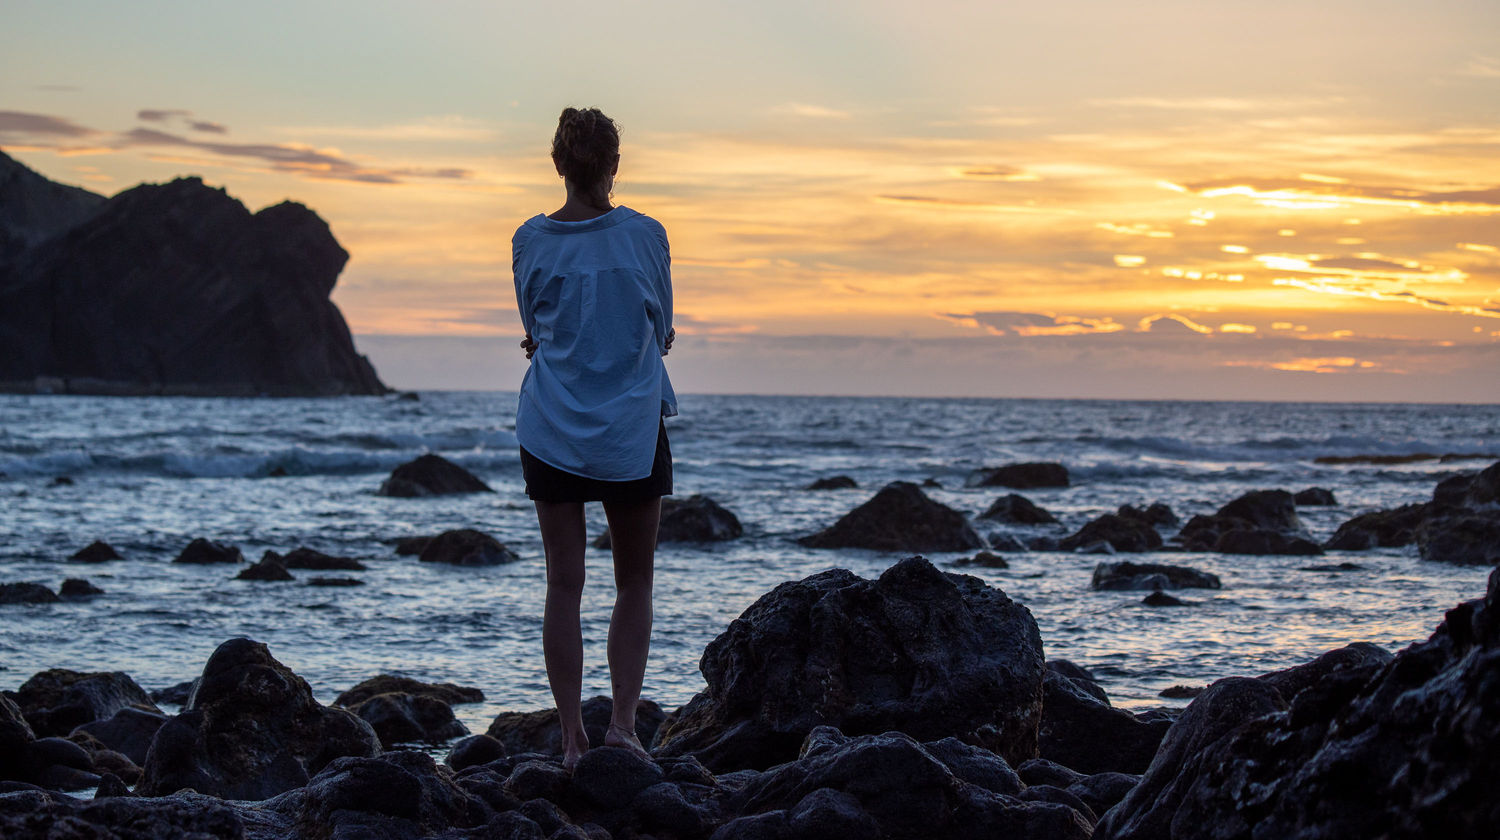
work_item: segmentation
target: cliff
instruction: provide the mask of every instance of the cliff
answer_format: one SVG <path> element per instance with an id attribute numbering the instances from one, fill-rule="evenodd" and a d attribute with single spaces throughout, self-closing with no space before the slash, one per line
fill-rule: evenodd
<path id="1" fill-rule="evenodd" d="M 369 361 L 356 352 L 347 324 L 329 296 L 348 257 L 323 220 L 303 205 L 287 201 L 252 214 L 236 199 L 193 178 L 137 186 L 106 200 L 85 190 L 54 184 L 0 152 L 0 390 L 29 392 L 302 396 L 386 393 Z"/>

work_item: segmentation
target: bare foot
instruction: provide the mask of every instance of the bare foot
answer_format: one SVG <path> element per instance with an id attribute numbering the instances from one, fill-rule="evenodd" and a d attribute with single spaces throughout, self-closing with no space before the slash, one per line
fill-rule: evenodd
<path id="1" fill-rule="evenodd" d="M 584 754 L 590 748 L 586 734 L 581 734 L 569 743 L 565 743 L 563 751 L 562 766 L 567 772 L 572 773 Z"/>
<path id="2" fill-rule="evenodd" d="M 651 755 L 643 746 L 635 733 L 631 730 L 611 722 L 608 726 L 604 740 L 605 745 L 626 749 L 647 760 L 654 760 Z"/>

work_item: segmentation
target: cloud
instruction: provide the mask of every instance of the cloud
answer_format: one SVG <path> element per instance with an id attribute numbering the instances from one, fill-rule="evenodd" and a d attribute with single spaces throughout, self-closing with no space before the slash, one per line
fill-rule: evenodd
<path id="1" fill-rule="evenodd" d="M 960 167 L 954 170 L 954 174 L 958 177 L 967 179 L 990 180 L 1013 182 L 1023 182 L 1040 181 L 1041 177 L 1035 173 L 1021 168 L 1004 165 L 981 165 L 977 166 Z"/>
<path id="2" fill-rule="evenodd" d="M 1199 334 L 1211 334 L 1214 329 L 1195 322 L 1183 315 L 1162 313 L 1149 316 L 1141 319 L 1138 324 L 1137 332 L 1174 334 L 1178 335 Z"/>
<path id="3" fill-rule="evenodd" d="M 792 102 L 782 104 L 772 109 L 772 113 L 814 119 L 837 120 L 849 120 L 852 116 L 852 112 L 814 104 Z"/>
<path id="4" fill-rule="evenodd" d="M 1123 330 L 1124 326 L 1109 318 L 1094 318 L 1046 313 L 1007 311 L 983 311 L 964 313 L 953 312 L 935 313 L 935 317 L 965 326 L 983 329 L 989 334 L 999 336 L 1011 334 L 1025 337 L 1113 333 Z"/>
<path id="5" fill-rule="evenodd" d="M 956 199 L 932 196 L 905 194 L 880 194 L 875 197 L 878 202 L 932 207 L 943 209 L 975 210 L 979 211 L 1036 214 L 1051 214 L 1074 215 L 1077 211 L 1063 208 L 1008 204 Z"/>
<path id="6" fill-rule="evenodd" d="M 1246 367 L 1270 370 L 1319 373 L 1345 373 L 1370 370 L 1382 367 L 1379 363 L 1347 356 L 1338 357 L 1300 357 L 1279 361 L 1255 360 L 1232 360 L 1221 363 L 1227 367 Z"/>
<path id="7" fill-rule="evenodd" d="M 301 145 L 285 144 L 235 144 L 194 140 L 154 129 L 137 128 L 120 135 L 119 146 L 124 147 L 170 146 L 194 149 L 225 157 L 252 159 L 268 164 L 275 170 L 293 173 L 317 180 L 338 180 L 380 184 L 399 184 L 404 176 L 438 179 L 465 179 L 471 176 L 470 170 L 455 168 L 390 168 L 372 167 L 349 160 L 335 150 L 320 150 Z"/>
<path id="8" fill-rule="evenodd" d="M 1409 291 L 1384 291 L 1363 287 L 1337 284 L 1320 279 L 1308 279 L 1279 277 L 1272 280 L 1272 285 L 1298 288 L 1315 293 L 1339 296 L 1364 298 L 1379 301 L 1407 303 L 1432 310 L 1492 318 L 1500 318 L 1500 306 L 1476 306 L 1449 302 L 1440 299 L 1422 296 Z"/>
<path id="9" fill-rule="evenodd" d="M 500 138 L 500 132 L 490 123 L 459 115 L 447 115 L 425 118 L 411 122 L 381 125 L 318 125 L 284 126 L 273 128 L 274 133 L 298 137 L 329 137 L 423 142 L 430 141 L 448 142 L 452 141 L 493 142 Z"/>
<path id="10" fill-rule="evenodd" d="M 755 333 L 759 330 L 758 326 L 750 324 L 708 320 L 701 319 L 687 313 L 679 311 L 673 315 L 674 327 L 680 335 L 729 335 Z"/>
<path id="11" fill-rule="evenodd" d="M 65 118 L 55 116 L 13 111 L 0 111 L 0 135 L 7 134 L 62 137 L 86 137 L 98 135 L 98 131 L 78 125 Z"/>
<path id="12" fill-rule="evenodd" d="M 179 117 L 185 118 L 191 116 L 191 111 L 179 109 L 142 109 L 137 111 L 137 119 L 149 122 L 167 122 Z"/>
<path id="13" fill-rule="evenodd" d="M 1500 212 L 1500 187 L 1473 190 L 1437 191 L 1401 187 L 1308 181 L 1302 178 L 1225 178 L 1186 184 L 1186 189 L 1204 197 L 1244 196 L 1264 205 L 1292 209 L 1311 209 L 1317 206 L 1366 205 L 1401 207 L 1427 212 L 1444 212 L 1455 213 L 1474 212 L 1487 213 Z"/>
<path id="14" fill-rule="evenodd" d="M 190 121 L 189 124 L 193 130 L 207 133 L 224 134 L 228 133 L 227 127 L 222 124 L 210 121 Z"/>

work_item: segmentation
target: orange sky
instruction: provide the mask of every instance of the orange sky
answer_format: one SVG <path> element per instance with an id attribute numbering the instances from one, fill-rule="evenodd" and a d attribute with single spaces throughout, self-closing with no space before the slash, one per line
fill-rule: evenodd
<path id="1" fill-rule="evenodd" d="M 762 8 L 659 2 L 632 16 L 590 4 L 517 10 L 461 1 L 422 12 L 325 2 L 229 11 L 154 1 L 128 13 L 75 3 L 20 4 L 0 61 L 0 147 L 49 177 L 109 194 L 139 182 L 197 173 L 257 208 L 290 197 L 316 208 L 353 256 L 334 297 L 385 378 L 400 387 L 515 387 L 520 372 L 507 240 L 519 221 L 560 204 L 560 186 L 545 155 L 553 118 L 563 104 L 598 104 L 622 122 L 625 146 L 616 199 L 661 219 L 672 238 L 680 343 L 669 363 L 682 391 L 1489 401 L 1500 399 L 1500 40 L 1500 4 L 1292 3 L 1134 3 L 1130 13 L 1103 1 L 979 10 L 974 3 L 768 3 Z M 276 12 L 304 15 L 294 32 Z"/>

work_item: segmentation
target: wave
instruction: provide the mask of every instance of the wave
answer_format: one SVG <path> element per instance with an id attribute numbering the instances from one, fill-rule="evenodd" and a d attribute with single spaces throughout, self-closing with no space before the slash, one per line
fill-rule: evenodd
<path id="1" fill-rule="evenodd" d="M 1090 435 L 1078 435 L 1071 440 L 1076 444 L 1085 444 L 1136 457 L 1162 456 L 1180 460 L 1209 463 L 1281 461 L 1331 463 L 1375 463 L 1439 461 L 1441 457 L 1430 453 L 1450 453 L 1471 448 L 1451 441 L 1413 440 L 1385 440 L 1367 436 L 1269 437 L 1207 443 L 1166 436 L 1139 436 L 1133 437 Z"/>

